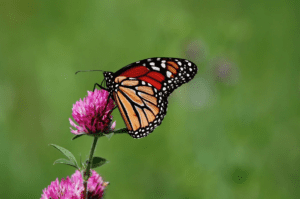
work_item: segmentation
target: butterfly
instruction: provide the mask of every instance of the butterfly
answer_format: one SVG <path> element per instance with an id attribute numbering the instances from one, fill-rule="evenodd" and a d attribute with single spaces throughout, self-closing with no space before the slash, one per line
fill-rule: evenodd
<path id="1" fill-rule="evenodd" d="M 179 58 L 159 57 L 155 57 L 142 60 L 132 63 L 122 68 L 116 72 L 103 72 L 106 85 L 106 89 L 98 84 L 95 84 L 109 92 L 116 104 L 127 127 L 129 135 L 134 138 L 142 138 L 150 134 L 155 128 L 159 126 L 167 113 L 168 99 L 169 95 L 177 88 L 183 84 L 188 82 L 193 79 L 197 72 L 197 66 L 192 62 L 188 60 Z"/>

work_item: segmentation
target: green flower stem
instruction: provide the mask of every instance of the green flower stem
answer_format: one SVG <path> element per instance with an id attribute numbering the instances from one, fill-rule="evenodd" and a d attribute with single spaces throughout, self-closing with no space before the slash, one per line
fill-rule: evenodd
<path id="1" fill-rule="evenodd" d="M 91 173 L 90 172 L 90 166 L 91 168 L 94 153 L 98 139 L 98 136 L 95 136 L 93 142 L 90 152 L 90 154 L 88 162 L 86 169 L 84 173 L 84 190 L 85 198 L 87 199 L 88 195 L 87 186 L 87 182 L 89 178 Z"/>

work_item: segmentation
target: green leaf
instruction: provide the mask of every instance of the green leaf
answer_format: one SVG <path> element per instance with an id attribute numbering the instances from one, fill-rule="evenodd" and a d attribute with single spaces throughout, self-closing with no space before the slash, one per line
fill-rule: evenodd
<path id="1" fill-rule="evenodd" d="M 64 148 L 54 144 L 49 144 L 52 146 L 57 149 L 62 153 L 74 164 L 78 167 L 77 161 L 76 160 L 74 156 L 71 152 Z"/>
<path id="2" fill-rule="evenodd" d="M 110 133 L 108 134 L 104 134 L 108 139 L 112 139 L 110 138 L 112 137 L 114 133 Z"/>
<path id="3" fill-rule="evenodd" d="M 77 168 L 75 169 L 80 169 L 76 166 L 78 165 L 75 165 L 72 161 L 64 159 L 58 159 L 52 164 L 64 164 Z"/>
<path id="4" fill-rule="evenodd" d="M 124 129 L 119 129 L 115 131 L 114 130 L 114 134 L 119 134 L 128 133 L 128 129 L 126 128 L 122 128 Z"/>
<path id="5" fill-rule="evenodd" d="M 81 165 L 84 170 L 85 168 L 85 166 L 82 162 L 81 153 L 80 155 L 80 167 Z"/>
<path id="6" fill-rule="evenodd" d="M 105 164 L 105 163 L 109 163 L 108 162 L 106 159 L 99 157 L 93 157 L 91 168 L 96 168 L 101 166 Z"/>
<path id="7" fill-rule="evenodd" d="M 115 134 L 121 134 L 128 133 L 128 129 L 126 128 L 122 128 L 124 129 L 119 129 L 113 132 L 111 132 L 103 135 L 105 135 L 108 139 L 112 139 L 110 138 Z"/>
<path id="8" fill-rule="evenodd" d="M 86 134 L 79 134 L 81 135 L 77 135 L 72 138 L 72 140 L 74 140 Z"/>

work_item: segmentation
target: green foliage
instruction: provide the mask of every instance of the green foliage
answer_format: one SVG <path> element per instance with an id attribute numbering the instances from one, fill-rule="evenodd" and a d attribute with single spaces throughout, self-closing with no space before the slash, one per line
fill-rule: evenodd
<path id="1" fill-rule="evenodd" d="M 103 134 L 110 140 L 113 135 L 118 134 L 127 134 L 128 132 L 127 128 L 121 128 L 123 129 L 119 129 L 115 131 L 111 132 L 107 134 Z"/>
<path id="2" fill-rule="evenodd" d="M 79 134 L 81 135 L 77 135 L 72 138 L 72 140 L 74 140 L 84 135 L 85 134 Z"/>
<path id="3" fill-rule="evenodd" d="M 300 108 L 299 103 L 300 95 L 299 54 L 300 50 L 299 23 L 299 0 L 244 0 L 214 0 L 206 1 L 200 0 L 148 1 L 144 0 L 126 1 L 93 0 L 89 1 L 42 1 L 24 0 L 20 1 L 2 0 L 0 6 L 0 109 L 1 182 L 0 196 L 6 198 L 40 198 L 43 189 L 57 178 L 61 179 L 74 173 L 74 167 L 52 166 L 52 162 L 61 157 L 47 146 L 49 142 L 67 147 L 74 154 L 83 154 L 83 160 L 87 159 L 93 137 L 83 136 L 72 143 L 69 122 L 72 112 L 72 104 L 87 94 L 87 90 L 92 90 L 94 83 L 101 83 L 103 76 L 101 72 L 80 73 L 74 76 L 75 71 L 97 69 L 114 72 L 132 62 L 149 57 L 162 56 L 189 58 L 198 65 L 199 71 L 194 80 L 175 90 L 169 99 L 168 113 L 160 126 L 146 138 L 135 140 L 126 135 L 118 135 L 109 141 L 105 138 L 99 138 L 95 155 L 109 159 L 109 165 L 94 169 L 107 181 L 111 182 L 106 193 L 106 198 L 141 198 L 145 199 L 176 198 L 205 198 L 298 199 L 300 194 Z M 126 127 L 117 108 L 113 114 L 117 129 Z"/>
<path id="4" fill-rule="evenodd" d="M 64 159 L 60 158 L 62 159 L 58 159 L 52 164 L 65 164 L 73 167 L 77 169 L 79 169 L 79 166 L 78 168 L 76 164 L 73 164 L 75 163 L 69 160 Z"/>
<path id="5" fill-rule="evenodd" d="M 93 157 L 91 168 L 93 169 L 101 166 L 109 162 L 105 159 L 100 157 Z"/>
<path id="6" fill-rule="evenodd" d="M 61 159 L 56 160 L 54 163 L 54 164 L 58 163 L 65 164 L 72 166 L 78 169 L 79 169 L 79 166 L 78 165 L 75 157 L 71 152 L 64 148 L 60 146 L 53 144 L 49 144 L 52 146 L 57 149 L 64 155 L 68 158 L 69 158 L 69 160 Z"/>

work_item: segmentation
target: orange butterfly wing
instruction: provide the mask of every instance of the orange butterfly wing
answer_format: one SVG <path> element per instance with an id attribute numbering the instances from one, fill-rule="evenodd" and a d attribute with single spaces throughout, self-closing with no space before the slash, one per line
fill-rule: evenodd
<path id="1" fill-rule="evenodd" d="M 173 58 L 149 58 L 131 64 L 121 69 L 115 73 L 105 72 L 104 74 L 108 91 L 111 93 L 119 109 L 130 135 L 134 138 L 141 138 L 146 136 L 154 130 L 159 125 L 160 125 L 167 111 L 168 97 L 173 91 L 181 85 L 191 80 L 197 72 L 197 68 L 195 64 L 185 59 Z"/>

